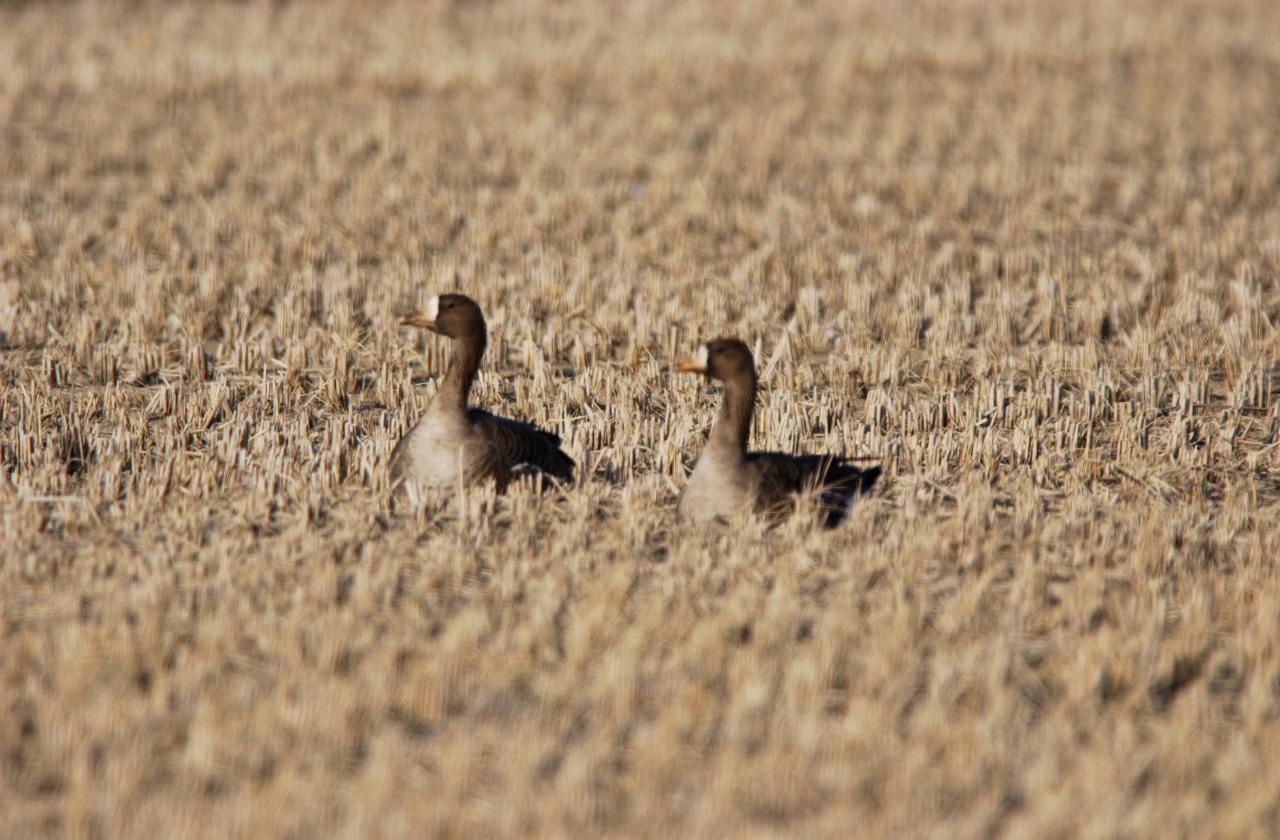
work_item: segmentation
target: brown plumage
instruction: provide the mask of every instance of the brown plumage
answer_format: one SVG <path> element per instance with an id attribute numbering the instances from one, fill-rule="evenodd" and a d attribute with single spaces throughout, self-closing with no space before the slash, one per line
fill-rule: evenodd
<path id="1" fill-rule="evenodd" d="M 478 304 L 462 294 L 447 294 L 432 298 L 424 309 L 405 316 L 400 323 L 425 328 L 452 339 L 453 347 L 447 371 L 424 417 L 399 441 L 390 456 L 389 469 L 393 491 L 417 499 L 426 491 L 494 481 L 501 493 L 516 474 L 530 468 L 559 481 L 572 481 L 575 462 L 559 448 L 559 437 L 526 422 L 496 416 L 482 409 L 467 407 L 467 398 L 487 343 L 486 325 Z"/>
<path id="2" fill-rule="evenodd" d="M 751 352 L 742 341 L 731 338 L 719 338 L 700 346 L 694 359 L 676 366 L 679 371 L 700 373 L 725 383 L 720 414 L 677 505 L 681 515 L 699 521 L 723 519 L 747 509 L 774 519 L 789 515 L 799 498 L 807 494 L 819 500 L 824 510 L 823 523 L 832 527 L 843 519 L 855 497 L 870 490 L 882 471 L 878 465 L 863 469 L 850 465 L 843 455 L 795 455 L 773 452 L 747 452 L 747 445 L 756 394 L 757 381 Z"/>

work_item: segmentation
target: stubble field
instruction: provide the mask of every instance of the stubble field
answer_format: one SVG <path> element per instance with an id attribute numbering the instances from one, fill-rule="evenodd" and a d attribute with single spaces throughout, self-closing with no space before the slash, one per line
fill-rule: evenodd
<path id="1" fill-rule="evenodd" d="M 1280 817 L 1280 155 L 1280 6 L 1258 2 L 544 3 L 475 4 L 19 4 L 0 11 L 0 837 L 268 836 L 1274 836 Z M 447 344 L 397 327 L 396 314 L 453 288 L 479 299 L 492 334 L 475 401 L 559 432 L 583 479 L 563 495 L 472 493 L 406 514 L 387 504 L 385 459 L 431 397 Z M 738 334 L 756 348 L 763 381 L 754 444 L 874 456 L 885 466 L 883 484 L 833 533 L 798 518 L 781 527 L 691 528 L 673 517 L 674 500 L 715 412 L 716 393 L 669 372 L 678 356 L 716 334 Z"/>

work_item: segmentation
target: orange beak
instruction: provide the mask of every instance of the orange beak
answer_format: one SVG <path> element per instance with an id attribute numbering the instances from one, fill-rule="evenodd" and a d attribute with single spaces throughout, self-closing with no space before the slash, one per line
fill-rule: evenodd
<path id="1" fill-rule="evenodd" d="M 405 326 L 410 326 L 429 329 L 433 329 L 435 325 L 435 321 L 427 317 L 423 312 L 415 310 L 401 317 L 399 323 Z"/>
<path id="2" fill-rule="evenodd" d="M 684 361 L 680 361 L 675 367 L 676 372 L 688 373 L 702 373 L 705 369 L 692 361 L 686 360 Z"/>

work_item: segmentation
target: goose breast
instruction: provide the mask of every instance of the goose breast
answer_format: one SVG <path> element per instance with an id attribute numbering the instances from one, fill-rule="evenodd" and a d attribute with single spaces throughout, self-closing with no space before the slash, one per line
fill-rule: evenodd
<path id="1" fill-rule="evenodd" d="M 743 467 L 740 454 L 735 458 L 733 453 L 725 453 L 709 447 L 699 458 L 678 503 L 677 510 L 682 516 L 699 522 L 731 517 L 750 508 L 752 495 L 749 476 Z"/>
<path id="2" fill-rule="evenodd" d="M 465 482 L 470 476 L 472 459 L 468 455 L 469 428 L 464 418 L 452 418 L 441 412 L 429 412 L 408 432 L 406 480 L 425 488 L 447 487 L 455 485 L 461 477 Z"/>

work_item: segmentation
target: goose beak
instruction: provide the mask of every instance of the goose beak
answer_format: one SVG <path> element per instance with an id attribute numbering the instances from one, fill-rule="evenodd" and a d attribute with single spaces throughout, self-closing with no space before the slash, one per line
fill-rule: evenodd
<path id="1" fill-rule="evenodd" d="M 675 368 L 677 372 L 706 373 L 709 365 L 709 349 L 706 344 L 700 345 L 692 359 L 679 362 Z"/>
<path id="2" fill-rule="evenodd" d="M 418 327 L 435 330 L 440 308 L 440 296 L 433 296 L 428 300 L 424 309 L 413 311 L 403 316 L 400 320 L 401 325 Z"/>
<path id="3" fill-rule="evenodd" d="M 404 326 L 410 326 L 429 329 L 434 329 L 435 325 L 435 320 L 427 317 L 427 315 L 421 311 L 413 311 L 401 317 L 399 323 Z"/>

